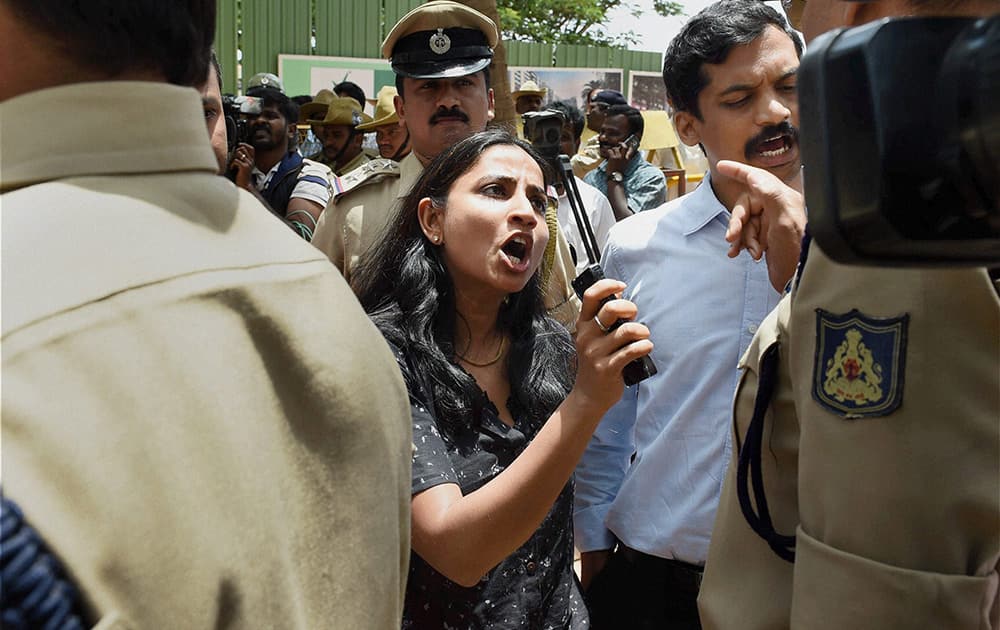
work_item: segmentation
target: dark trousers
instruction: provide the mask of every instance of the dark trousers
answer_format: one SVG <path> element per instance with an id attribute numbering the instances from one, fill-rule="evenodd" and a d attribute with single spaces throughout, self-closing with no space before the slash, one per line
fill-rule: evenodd
<path id="1" fill-rule="evenodd" d="M 653 630 L 701 630 L 696 603 L 701 581 L 701 568 L 682 562 L 655 557 L 630 549 L 619 544 L 602 571 L 592 581 L 584 597 L 590 613 L 592 630 Z"/>

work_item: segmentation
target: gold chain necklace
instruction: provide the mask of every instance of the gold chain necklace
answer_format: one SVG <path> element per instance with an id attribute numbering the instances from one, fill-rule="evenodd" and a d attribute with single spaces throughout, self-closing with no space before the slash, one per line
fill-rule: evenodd
<path id="1" fill-rule="evenodd" d="M 503 353 L 505 338 L 501 336 L 501 339 L 496 356 L 491 360 L 481 363 L 474 362 L 468 359 L 463 355 L 456 353 L 456 356 L 462 361 L 474 367 L 487 367 L 496 363 L 501 357 Z"/>

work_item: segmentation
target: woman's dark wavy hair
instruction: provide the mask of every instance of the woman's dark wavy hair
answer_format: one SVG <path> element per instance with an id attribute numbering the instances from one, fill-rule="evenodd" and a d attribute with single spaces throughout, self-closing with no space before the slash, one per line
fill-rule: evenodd
<path id="1" fill-rule="evenodd" d="M 18 17 L 52 40 L 38 45 L 57 45 L 79 62 L 109 77 L 116 77 L 129 70 L 153 70 L 161 73 L 169 83 L 185 86 L 203 85 L 207 75 L 216 23 L 216 0 L 2 0 Z"/>
<path id="2" fill-rule="evenodd" d="M 366 312 L 388 340 L 407 353 L 411 373 L 422 383 L 408 383 L 412 391 L 421 385 L 432 397 L 435 414 L 446 435 L 462 427 L 474 427 L 483 410 L 484 395 L 474 379 L 453 361 L 455 329 L 462 322 L 456 311 L 453 284 L 442 257 L 440 248 L 429 241 L 420 227 L 417 209 L 421 200 L 428 197 L 437 208 L 447 208 L 448 193 L 456 180 L 476 164 L 485 150 L 493 146 L 508 145 L 520 147 L 541 167 L 547 185 L 553 182 L 552 170 L 531 146 L 501 129 L 490 129 L 458 142 L 431 162 L 395 212 L 378 244 L 363 257 L 354 274 L 353 286 Z M 573 385 L 575 360 L 574 348 L 565 328 L 545 315 L 539 269 L 520 292 L 511 294 L 499 310 L 498 327 L 512 339 L 505 367 L 511 387 L 511 402 L 535 428 L 555 410 Z"/>
<path id="3" fill-rule="evenodd" d="M 687 111 L 701 119 L 698 96 L 707 83 L 707 77 L 703 69 L 704 64 L 719 64 L 724 62 L 733 47 L 748 44 L 757 39 L 768 26 L 773 26 L 785 33 L 793 40 L 797 55 L 801 57 L 803 50 L 802 40 L 780 13 L 758 0 L 723 0 L 713 3 L 701 11 L 688 21 L 670 43 L 664 56 L 663 77 L 668 99 L 675 110 Z"/>

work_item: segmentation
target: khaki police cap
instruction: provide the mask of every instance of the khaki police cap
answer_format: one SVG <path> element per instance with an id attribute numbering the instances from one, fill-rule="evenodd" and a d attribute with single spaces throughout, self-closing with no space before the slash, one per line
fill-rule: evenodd
<path id="1" fill-rule="evenodd" d="M 343 126 L 356 127 L 361 124 L 373 120 L 367 114 L 363 113 L 361 106 L 355 99 L 348 97 L 337 97 L 335 96 L 328 105 L 325 117 L 321 120 L 315 121 L 311 121 L 313 125 L 332 126 Z"/>
<path id="2" fill-rule="evenodd" d="M 540 88 L 537 83 L 529 80 L 523 83 L 517 90 L 512 93 L 512 98 L 516 101 L 521 96 L 527 96 L 529 95 L 543 97 L 547 94 L 547 88 Z"/>
<path id="3" fill-rule="evenodd" d="M 372 121 L 358 125 L 357 128 L 360 131 L 372 131 L 378 127 L 391 124 L 398 124 L 399 118 L 394 105 L 394 98 L 397 94 L 396 88 L 392 86 L 384 86 L 379 90 L 375 104 L 375 114 Z"/>
<path id="4" fill-rule="evenodd" d="M 323 89 L 316 94 L 312 101 L 301 106 L 300 110 L 299 123 L 307 123 L 322 120 L 325 116 L 329 103 L 337 97 L 331 90 Z"/>
<path id="5" fill-rule="evenodd" d="M 499 36 L 496 24 L 488 17 L 469 7 L 450 0 L 432 0 L 409 12 L 392 28 L 382 45 L 382 56 L 390 60 L 394 72 L 405 77 L 426 79 L 458 77 L 472 74 L 484 69 L 490 64 Z"/>

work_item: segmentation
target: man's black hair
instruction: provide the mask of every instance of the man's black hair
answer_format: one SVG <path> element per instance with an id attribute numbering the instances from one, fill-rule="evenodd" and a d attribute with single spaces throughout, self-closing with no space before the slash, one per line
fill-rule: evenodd
<path id="1" fill-rule="evenodd" d="M 582 112 L 573 103 L 564 100 L 550 103 L 547 107 L 547 109 L 558 111 L 562 113 L 573 129 L 575 139 L 578 143 L 581 138 L 585 122 Z"/>
<path id="2" fill-rule="evenodd" d="M 404 78 L 402 75 L 397 74 L 395 78 L 395 85 L 397 89 L 397 92 L 403 100 L 405 100 L 403 88 Z M 488 92 L 491 86 L 491 81 L 489 65 L 480 72 L 483 74 L 485 86 Z"/>
<path id="3" fill-rule="evenodd" d="M 285 119 L 286 123 L 291 124 L 295 124 L 298 120 L 299 107 L 293 100 L 279 90 L 272 88 L 259 88 L 255 93 L 255 97 L 261 99 L 261 103 L 262 107 L 267 107 L 274 106 Z"/>
<path id="4" fill-rule="evenodd" d="M 629 105 L 619 105 L 610 106 L 605 113 L 605 120 L 615 116 L 625 116 L 629 127 L 629 133 L 634 135 L 640 140 L 644 131 L 644 120 L 639 110 Z"/>
<path id="5" fill-rule="evenodd" d="M 689 112 L 701 119 L 698 97 L 708 80 L 703 69 L 704 64 L 722 64 L 733 47 L 754 42 L 770 25 L 788 35 L 793 40 L 797 55 L 801 57 L 803 50 L 802 41 L 789 25 L 782 15 L 759 0 L 722 0 L 708 6 L 688 21 L 667 48 L 664 59 L 663 78 L 668 98 L 675 110 Z"/>
<path id="6" fill-rule="evenodd" d="M 210 61 L 211 67 L 214 71 L 216 75 L 220 92 L 221 94 L 222 88 L 222 70 L 215 51 L 212 48 L 210 56 Z"/>
<path id="7" fill-rule="evenodd" d="M 216 0 L 103 0 L 99 2 L 66 2 L 62 0 L 2 0 L 17 17 L 49 40 L 38 44 L 42 46 L 56 46 L 68 56 L 94 71 L 112 79 L 130 71 L 152 71 L 162 74 L 169 83 L 187 86 L 202 85 L 207 77 L 216 22 Z"/>
<path id="8" fill-rule="evenodd" d="M 360 106 L 364 108 L 366 104 L 366 96 L 362 88 L 355 83 L 348 81 L 344 81 L 337 84 L 333 87 L 333 92 L 340 97 L 350 97 L 357 101 Z"/>

